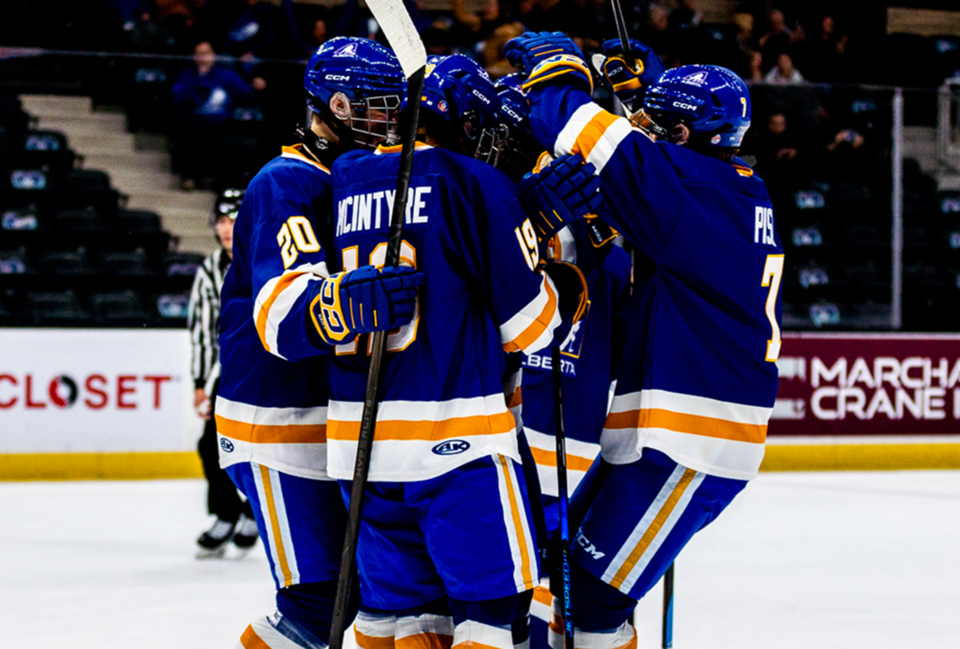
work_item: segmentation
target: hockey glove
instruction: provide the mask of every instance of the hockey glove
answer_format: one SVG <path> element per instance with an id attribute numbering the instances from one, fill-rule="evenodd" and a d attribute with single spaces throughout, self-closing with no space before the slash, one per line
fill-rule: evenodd
<path id="1" fill-rule="evenodd" d="M 642 107 L 646 88 L 659 79 L 666 69 L 660 57 L 650 48 L 638 40 L 630 39 L 630 53 L 625 57 L 620 39 L 612 39 L 603 43 L 602 48 L 604 58 L 601 65 L 597 66 L 619 100 L 633 113 Z"/>
<path id="2" fill-rule="evenodd" d="M 542 240 L 550 237 L 563 228 L 588 214 L 595 213 L 601 203 L 600 182 L 593 164 L 589 163 L 584 164 L 579 154 L 571 154 L 558 157 L 550 165 L 539 172 L 526 174 L 517 187 L 519 198 L 527 214 Z"/>
<path id="3" fill-rule="evenodd" d="M 359 334 L 393 330 L 410 322 L 414 314 L 417 295 L 416 289 L 423 284 L 425 277 L 423 273 L 407 266 L 380 268 L 365 266 L 355 270 L 337 274 L 322 281 L 311 301 L 311 317 L 318 333 L 325 343 L 332 345 L 350 342 Z"/>
<path id="4" fill-rule="evenodd" d="M 593 90 L 592 76 L 581 51 L 571 39 L 560 32 L 528 32 L 507 42 L 503 50 L 509 62 L 527 75 L 527 79 L 522 88 L 525 92 L 537 85 L 562 76 L 564 82 L 580 87 L 589 93 Z"/>

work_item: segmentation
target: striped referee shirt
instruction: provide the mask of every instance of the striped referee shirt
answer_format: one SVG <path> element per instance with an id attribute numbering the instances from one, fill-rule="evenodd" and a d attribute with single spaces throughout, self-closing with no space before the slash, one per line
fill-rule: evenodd
<path id="1" fill-rule="evenodd" d="M 220 313 L 220 293 L 231 259 L 224 249 L 220 248 L 209 255 L 198 269 L 191 291 L 188 314 L 188 326 L 191 336 L 191 371 L 195 388 L 203 388 L 207 394 L 211 394 L 213 386 L 220 374 L 218 341 Z"/>

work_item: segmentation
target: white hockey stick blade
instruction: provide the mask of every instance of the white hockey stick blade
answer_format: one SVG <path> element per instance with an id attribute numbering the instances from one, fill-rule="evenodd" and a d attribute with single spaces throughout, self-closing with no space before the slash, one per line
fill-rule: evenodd
<path id="1" fill-rule="evenodd" d="M 387 38 L 399 61 L 406 77 L 410 78 L 415 72 L 426 64 L 426 52 L 422 41 L 402 0 L 367 0 L 367 4 Z"/>

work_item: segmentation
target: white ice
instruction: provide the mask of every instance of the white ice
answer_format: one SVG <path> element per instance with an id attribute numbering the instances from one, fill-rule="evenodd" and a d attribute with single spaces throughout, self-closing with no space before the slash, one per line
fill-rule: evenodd
<path id="1" fill-rule="evenodd" d="M 743 649 L 795 648 L 960 649 L 960 472 L 919 472 L 764 474 L 749 486 L 715 523 L 695 538 L 677 561 L 674 644 L 678 649 L 716 647 Z M 204 483 L 192 481 L 0 483 L 0 647 L 36 649 L 151 649 L 232 648 L 249 620 L 273 610 L 273 586 L 261 545 L 242 561 L 193 559 L 195 537 L 211 523 L 204 513 Z M 659 647 L 661 594 L 658 587 L 639 605 L 639 649 Z"/>

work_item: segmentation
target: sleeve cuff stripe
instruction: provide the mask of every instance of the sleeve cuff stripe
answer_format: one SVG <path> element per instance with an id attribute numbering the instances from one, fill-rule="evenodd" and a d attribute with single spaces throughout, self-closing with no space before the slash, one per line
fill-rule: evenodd
<path id="1" fill-rule="evenodd" d="M 261 296 L 269 289 L 269 293 L 265 300 L 261 300 L 259 295 L 257 300 L 256 321 L 256 328 L 262 344 L 267 351 L 272 353 L 276 353 L 267 340 L 267 326 L 271 309 L 276 301 L 284 291 L 296 280 L 304 275 L 304 272 L 294 272 L 292 273 L 286 273 L 267 284 L 261 292 Z M 269 288 L 272 282 L 273 288 Z"/>
<path id="2" fill-rule="evenodd" d="M 558 314 L 558 306 L 556 294 L 552 280 L 544 274 L 541 294 L 546 293 L 546 303 L 537 317 L 521 332 L 511 339 L 503 343 L 504 350 L 508 352 L 525 351 L 542 337 L 545 332 L 553 329 L 556 325 L 555 321 Z"/>

